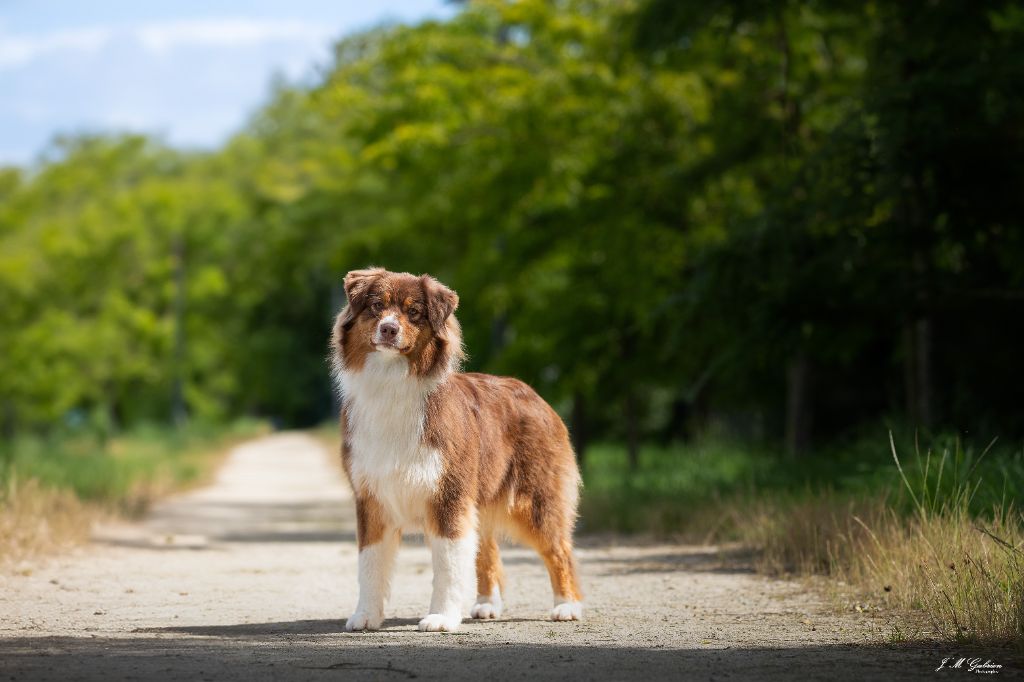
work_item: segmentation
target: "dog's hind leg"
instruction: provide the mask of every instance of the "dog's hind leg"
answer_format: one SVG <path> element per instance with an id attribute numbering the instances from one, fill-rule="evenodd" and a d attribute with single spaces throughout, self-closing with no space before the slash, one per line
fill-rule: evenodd
<path id="1" fill-rule="evenodd" d="M 482 529 L 476 559 L 477 589 L 477 599 L 471 611 L 471 617 L 478 619 L 494 619 L 500 617 L 503 609 L 502 593 L 504 586 L 504 578 L 497 540 L 493 531 Z"/>
<path id="2" fill-rule="evenodd" d="M 571 541 L 567 535 L 552 539 L 538 548 L 548 570 L 554 595 L 554 607 L 551 613 L 552 621 L 582 620 L 582 598 Z"/>
<path id="3" fill-rule="evenodd" d="M 552 509 L 540 499 L 528 500 L 520 500 L 512 514 L 519 538 L 533 547 L 541 556 L 548 570 L 554 596 L 554 607 L 551 613 L 552 621 L 582 620 L 582 596 L 573 552 L 572 533 L 574 508 L 566 507 Z"/>

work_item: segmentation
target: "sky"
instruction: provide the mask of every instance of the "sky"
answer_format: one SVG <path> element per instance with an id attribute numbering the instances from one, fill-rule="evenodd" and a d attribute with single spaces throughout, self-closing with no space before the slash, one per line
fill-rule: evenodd
<path id="1" fill-rule="evenodd" d="M 30 165 L 55 135 L 82 132 L 121 131 L 145 132 L 181 148 L 202 149 L 215 147 L 241 126 L 267 97 L 272 77 L 280 74 L 293 81 L 314 77 L 317 66 L 327 64 L 331 45 L 339 37 L 386 22 L 410 22 L 450 16 L 454 10 L 442 0 L 183 0 L 155 2 L 148 0 L 0 0 L 0 164 Z"/>

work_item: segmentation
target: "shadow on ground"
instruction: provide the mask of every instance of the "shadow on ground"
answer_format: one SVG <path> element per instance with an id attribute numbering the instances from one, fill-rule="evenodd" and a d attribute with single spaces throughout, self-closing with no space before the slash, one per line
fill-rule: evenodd
<path id="1" fill-rule="evenodd" d="M 92 680 L 135 679 L 276 680 L 334 679 L 356 680 L 447 679 L 636 679 L 653 680 L 788 679 L 841 681 L 871 679 L 935 679 L 944 675 L 951 679 L 971 673 L 966 669 L 935 672 L 945 656 L 980 656 L 1004 665 L 998 679 L 1019 678 L 1021 667 L 1004 652 L 970 652 L 918 646 L 847 646 L 774 649 L 744 648 L 657 649 L 607 646 L 577 646 L 504 643 L 481 645 L 462 635 L 430 635 L 409 631 L 379 635 L 337 633 L 337 621 L 298 621 L 294 623 L 225 626 L 226 630 L 205 627 L 193 629 L 210 636 L 155 636 L 126 639 L 54 637 L 9 639 L 0 643 L 0 670 L 11 679 L 73 679 Z"/>

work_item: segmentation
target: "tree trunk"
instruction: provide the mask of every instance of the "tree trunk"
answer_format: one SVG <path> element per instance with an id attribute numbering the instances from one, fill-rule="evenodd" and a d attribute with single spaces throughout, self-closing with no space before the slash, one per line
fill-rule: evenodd
<path id="1" fill-rule="evenodd" d="M 684 396 L 677 396 L 672 403 L 668 427 L 668 440 L 673 441 L 690 442 L 692 434 L 691 429 L 692 407 L 690 402 Z"/>
<path id="2" fill-rule="evenodd" d="M 12 400 L 7 400 L 3 402 L 2 418 L 0 421 L 2 428 L 0 428 L 0 434 L 7 443 L 12 442 L 16 431 L 16 408 Z"/>
<path id="3" fill-rule="evenodd" d="M 583 470 L 585 454 L 588 443 L 589 435 L 587 427 L 586 410 L 585 399 L 580 391 L 574 393 L 571 417 L 571 427 L 570 432 L 573 446 L 576 455 L 578 466 Z"/>
<path id="4" fill-rule="evenodd" d="M 3 408 L 0 421 L 2 428 L 0 428 L 0 462 L 0 476 L 8 477 L 9 469 L 13 462 L 13 449 L 14 437 L 16 430 L 16 413 L 14 403 L 8 400 L 3 403 Z"/>
<path id="5" fill-rule="evenodd" d="M 625 410 L 626 427 L 627 443 L 627 452 L 629 467 L 630 471 L 637 471 L 639 462 L 639 433 L 636 401 L 632 392 L 626 395 Z"/>
<path id="6" fill-rule="evenodd" d="M 913 321 L 908 318 L 904 320 L 901 334 L 903 347 L 904 412 L 912 422 L 915 418 L 917 406 L 916 387 L 916 347 Z"/>
<path id="7" fill-rule="evenodd" d="M 909 319 L 904 323 L 903 338 L 905 349 L 904 378 L 906 413 L 915 426 L 927 428 L 932 425 L 934 407 L 932 357 L 932 323 L 929 317 Z"/>
<path id="8" fill-rule="evenodd" d="M 791 361 L 787 369 L 787 389 L 785 443 L 787 452 L 792 455 L 798 455 L 806 453 L 810 446 L 812 417 L 809 398 L 810 390 L 810 365 L 805 351 L 800 351 Z"/>
<path id="9" fill-rule="evenodd" d="M 932 324 L 928 312 L 931 308 L 933 279 L 931 262 L 934 240 L 930 225 L 932 220 L 926 208 L 930 204 L 925 191 L 928 172 L 922 160 L 921 146 L 923 142 L 919 131 L 923 103 L 913 94 L 921 90 L 913 85 L 924 67 L 915 56 L 907 55 L 900 67 L 900 77 L 908 94 L 902 124 L 906 132 L 901 145 L 900 163 L 902 184 L 897 209 L 906 234 L 909 263 L 908 272 L 911 276 L 904 333 L 907 363 L 904 373 L 906 391 L 907 415 L 917 427 L 930 427 L 933 416 L 932 346 Z M 907 36 L 913 29 L 914 11 L 905 11 L 900 22 L 900 32 Z"/>
<path id="10" fill-rule="evenodd" d="M 917 387 L 917 421 L 926 428 L 932 426 L 933 408 L 932 354 L 932 326 L 930 318 L 926 317 L 916 320 L 915 329 L 915 337 L 917 349 L 916 383 Z"/>
<path id="11" fill-rule="evenodd" d="M 184 397 L 184 383 L 186 340 L 185 325 L 186 302 L 185 245 L 183 236 L 177 236 L 173 244 L 174 257 L 175 295 L 173 312 L 174 318 L 173 361 L 173 371 L 171 393 L 171 415 L 172 423 L 177 426 L 183 425 L 187 418 L 187 410 Z"/>

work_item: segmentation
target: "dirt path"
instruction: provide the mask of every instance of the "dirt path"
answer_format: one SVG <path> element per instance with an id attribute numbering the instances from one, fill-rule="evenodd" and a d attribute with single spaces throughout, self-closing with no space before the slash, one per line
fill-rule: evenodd
<path id="1" fill-rule="evenodd" d="M 544 619 L 551 606 L 546 574 L 533 553 L 513 547 L 504 551 L 509 583 L 506 618 L 498 621 L 467 621 L 460 632 L 451 635 L 416 632 L 430 594 L 429 556 L 420 539 L 404 541 L 385 631 L 369 634 L 344 634 L 341 624 L 356 602 L 354 516 L 350 495 L 323 447 L 303 434 L 280 434 L 237 447 L 212 486 L 162 503 L 143 525 L 101 529 L 89 548 L 19 573 L 0 576 L 0 680 L 45 679 L 315 679 L 627 679 L 863 679 L 895 676 L 931 678 L 946 650 L 884 646 L 883 622 L 855 614 L 839 616 L 798 584 L 765 579 L 724 565 L 713 548 L 583 542 L 579 552 L 589 611 L 583 623 L 551 623 Z"/>

